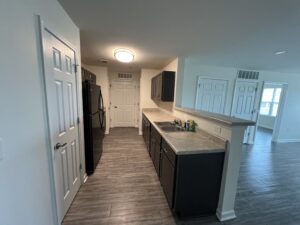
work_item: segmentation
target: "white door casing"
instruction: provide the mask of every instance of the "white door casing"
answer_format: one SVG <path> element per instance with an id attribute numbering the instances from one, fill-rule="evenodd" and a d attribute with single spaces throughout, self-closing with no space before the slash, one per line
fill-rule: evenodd
<path id="1" fill-rule="evenodd" d="M 259 107 L 257 108 L 260 109 L 262 100 L 263 92 L 264 89 L 266 85 L 277 85 L 282 88 L 278 107 L 277 116 L 276 116 L 273 130 L 272 135 L 272 142 L 278 142 L 278 138 L 280 129 L 281 123 L 282 114 L 285 103 L 288 86 L 288 83 L 280 82 L 268 81 L 264 81 L 262 87 L 260 95 Z M 256 131 L 257 133 L 259 115 L 257 115 L 256 122 L 256 126 L 255 130 L 254 139 L 256 136 Z"/>
<path id="2" fill-rule="evenodd" d="M 136 95 L 137 91 L 137 86 L 138 85 L 127 82 L 113 82 L 110 86 L 111 108 L 111 127 L 135 127 L 137 123 L 136 124 L 137 112 L 136 114 L 137 108 L 137 99 L 138 99 Z"/>
<path id="3" fill-rule="evenodd" d="M 56 203 L 58 220 L 59 224 L 63 219 L 73 200 L 80 187 L 80 165 L 79 142 L 79 134 L 77 121 L 78 113 L 77 111 L 76 74 L 74 65 L 76 64 L 75 51 L 73 50 L 55 36 L 46 30 L 43 30 L 43 44 L 45 79 L 48 121 L 49 127 L 52 156 L 53 172 L 54 176 Z"/>
<path id="4" fill-rule="evenodd" d="M 199 77 L 198 81 L 196 98 L 195 109 L 200 110 L 216 113 L 223 114 L 224 112 L 225 105 L 227 92 L 228 81 L 226 80 L 217 79 L 205 78 Z"/>
<path id="5" fill-rule="evenodd" d="M 258 82 L 254 81 L 253 81 L 236 80 L 233 98 L 231 116 L 238 118 L 247 120 L 256 121 L 256 117 L 257 111 L 255 108 L 255 104 L 257 91 L 258 87 Z M 248 127 L 245 132 L 244 139 L 244 143 L 248 143 L 250 142 L 249 138 L 250 134 L 255 127 Z"/>

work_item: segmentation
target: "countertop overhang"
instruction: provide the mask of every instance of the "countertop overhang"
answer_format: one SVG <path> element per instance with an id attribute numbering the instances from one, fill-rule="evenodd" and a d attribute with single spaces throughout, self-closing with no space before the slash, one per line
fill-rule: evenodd
<path id="1" fill-rule="evenodd" d="M 256 123 L 253 121 L 241 119 L 229 116 L 213 113 L 187 108 L 175 107 L 175 110 L 189 114 L 197 117 L 202 118 L 215 122 L 219 123 L 226 126 L 254 126 Z"/>

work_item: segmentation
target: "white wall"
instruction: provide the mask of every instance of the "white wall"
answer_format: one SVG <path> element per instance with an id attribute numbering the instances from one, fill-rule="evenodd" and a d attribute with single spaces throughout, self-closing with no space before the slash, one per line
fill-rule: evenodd
<path id="1" fill-rule="evenodd" d="M 1 82 L 0 87 L 0 136 L 3 140 L 4 159 L 0 163 L 0 225 L 54 225 L 54 221 L 52 199 L 50 185 L 50 171 L 47 157 L 48 143 L 46 128 L 46 119 L 44 93 L 42 79 L 42 66 L 38 24 L 35 15 L 40 14 L 43 20 L 58 32 L 62 36 L 77 48 L 77 58 L 80 62 L 80 45 L 79 30 L 74 24 L 56 0 L 0 0 L 0 25 L 1 29 L 0 42 L 0 60 L 1 64 L 0 69 Z"/>
<path id="2" fill-rule="evenodd" d="M 88 65 L 84 64 L 83 67 L 96 75 L 96 84 L 100 86 L 101 86 L 102 95 L 103 97 L 104 105 L 106 109 L 106 134 L 110 133 L 109 132 L 110 122 L 109 117 L 110 119 L 110 111 L 109 107 L 110 103 L 109 96 L 109 78 L 108 71 L 107 67 L 95 66 Z"/>
<path id="3" fill-rule="evenodd" d="M 260 98 L 263 82 L 264 81 L 283 82 L 288 84 L 287 94 L 279 130 L 278 141 L 300 141 L 300 127 L 294 124 L 300 124 L 300 104 L 298 104 L 298 97 L 300 93 L 299 85 L 300 81 L 300 74 L 295 74 L 279 73 L 267 71 L 260 71 L 259 80 L 259 91 L 257 95 L 256 106 L 257 110 L 259 107 Z M 197 59 L 198 58 L 186 58 L 184 61 L 184 74 L 183 74 L 181 95 L 182 95 L 181 101 L 176 104 L 185 107 L 193 108 L 195 103 L 197 78 L 200 76 L 219 78 L 229 80 L 227 98 L 225 106 L 225 114 L 230 115 L 233 95 L 234 85 L 238 69 L 236 68 L 230 68 L 209 66 L 201 65 Z"/>
<path id="4" fill-rule="evenodd" d="M 227 68 L 207 66 L 200 65 L 196 62 L 190 59 L 185 59 L 184 73 L 182 93 L 182 97 L 181 106 L 183 107 L 194 108 L 195 104 L 198 79 L 199 76 L 204 77 L 212 77 L 221 79 L 225 79 L 229 80 L 228 85 L 228 92 L 225 104 L 225 108 L 224 112 L 226 115 L 230 115 L 231 107 L 231 102 L 233 97 L 234 81 L 237 73 L 237 69 L 231 68 Z"/>

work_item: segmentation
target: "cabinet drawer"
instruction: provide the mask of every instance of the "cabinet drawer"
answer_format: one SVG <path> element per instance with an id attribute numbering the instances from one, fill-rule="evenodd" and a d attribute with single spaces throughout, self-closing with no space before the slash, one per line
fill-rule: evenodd
<path id="1" fill-rule="evenodd" d="M 166 155 L 174 167 L 176 159 L 176 155 L 172 148 L 168 145 L 164 139 L 162 141 L 162 147 L 161 145 L 162 150 Z"/>

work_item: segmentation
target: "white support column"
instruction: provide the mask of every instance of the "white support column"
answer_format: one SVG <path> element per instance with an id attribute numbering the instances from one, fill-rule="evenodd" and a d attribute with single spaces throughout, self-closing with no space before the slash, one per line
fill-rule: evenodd
<path id="1" fill-rule="evenodd" d="M 237 185 L 238 181 L 240 165 L 242 148 L 245 128 L 245 126 L 231 126 L 231 136 L 227 146 L 224 163 L 222 179 L 218 206 L 217 210 L 216 215 L 220 221 L 224 221 L 236 218 L 234 208 L 237 189 Z"/>

